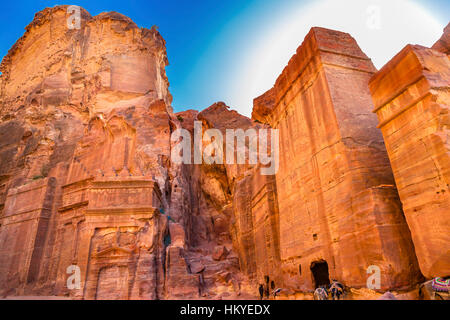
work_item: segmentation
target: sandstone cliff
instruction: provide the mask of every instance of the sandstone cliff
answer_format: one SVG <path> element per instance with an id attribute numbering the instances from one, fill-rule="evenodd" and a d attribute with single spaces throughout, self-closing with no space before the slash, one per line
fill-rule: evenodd
<path id="1" fill-rule="evenodd" d="M 432 49 L 439 51 L 448 55 L 449 53 L 450 55 L 450 23 L 449 23 L 444 30 L 444 32 L 442 36 L 432 47 Z"/>
<path id="2" fill-rule="evenodd" d="M 349 34 L 319 28 L 313 28 L 277 80 L 274 87 L 263 96 L 256 99 L 252 117 L 265 121 L 280 131 L 280 168 L 276 176 L 279 215 L 281 267 L 285 286 L 294 289 L 310 290 L 319 284 L 327 284 L 329 277 L 338 279 L 353 287 L 366 287 L 367 270 L 372 264 L 381 268 L 382 288 L 405 287 L 421 278 L 409 233 L 399 201 L 382 136 L 376 127 L 376 119 L 371 112 L 373 107 L 367 82 L 376 70 L 370 61 Z"/>
<path id="3" fill-rule="evenodd" d="M 267 296 L 273 288 L 283 288 L 281 296 L 288 299 L 301 292 L 308 292 L 334 278 L 353 289 L 367 287 L 368 268 L 375 266 L 381 270 L 381 291 L 396 289 L 409 290 L 425 278 L 450 275 L 448 226 L 449 198 L 448 120 L 448 28 L 432 49 L 410 45 L 378 72 L 350 34 L 313 27 L 272 88 L 254 101 L 252 119 L 242 116 L 221 101 L 202 111 L 189 110 L 173 114 L 165 68 L 168 64 L 164 40 L 156 29 L 139 28 L 132 20 L 114 11 L 93 16 L 81 8 L 80 29 L 67 28 L 68 6 L 59 6 L 38 12 L 30 25 L 1 62 L 0 100 L 0 295 L 66 296 L 77 299 L 257 299 L 259 284 L 264 284 Z M 262 175 L 263 163 L 175 163 L 170 156 L 178 143 L 171 135 L 182 128 L 194 136 L 196 127 L 204 133 L 217 128 L 225 137 L 227 129 L 256 130 L 279 129 L 279 170 L 273 175 Z M 80 268 L 80 288 L 68 288 L 67 281 L 75 266 Z M 249 153 L 251 141 L 245 139 L 244 152 Z"/>
<path id="4" fill-rule="evenodd" d="M 207 171 L 193 166 L 176 165 L 170 161 L 171 132 L 183 125 L 172 112 L 165 67 L 168 63 L 164 40 L 156 29 L 140 29 L 128 17 L 112 12 L 92 17 L 85 10 L 81 11 L 81 29 L 67 28 L 68 6 L 57 6 L 38 13 L 33 21 L 2 62 L 0 145 L 0 290 L 3 295 L 68 295 L 75 298 L 105 299 L 227 298 L 239 295 L 245 279 L 239 272 L 239 261 L 233 253 L 226 214 L 215 209 L 222 204 L 209 196 L 217 190 L 214 184 L 199 186 L 206 181 L 216 181 Z M 67 268 L 72 265 L 80 267 L 82 280 L 80 289 L 69 290 L 66 283 L 68 277 Z"/>

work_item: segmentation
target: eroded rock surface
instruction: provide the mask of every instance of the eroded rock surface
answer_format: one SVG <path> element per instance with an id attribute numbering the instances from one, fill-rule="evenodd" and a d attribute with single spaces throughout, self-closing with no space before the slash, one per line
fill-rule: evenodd
<path id="1" fill-rule="evenodd" d="M 448 30 L 432 49 L 410 46 L 375 76 L 376 69 L 349 34 L 314 27 L 271 89 L 255 101 L 251 120 L 219 101 L 201 112 L 191 110 L 173 114 L 165 69 L 168 63 L 164 40 L 156 29 L 139 28 L 132 20 L 114 11 L 93 16 L 82 8 L 80 29 L 68 28 L 68 6 L 57 6 L 39 12 L 0 65 L 0 296 L 62 296 L 78 299 L 257 299 L 259 284 L 263 284 L 266 298 L 277 288 L 282 288 L 280 298 L 310 298 L 314 287 L 335 278 L 357 292 L 365 290 L 368 266 L 380 267 L 382 290 L 412 288 L 423 276 L 448 276 L 448 185 L 445 181 L 449 167 L 446 135 L 448 98 Z M 196 150 L 195 128 L 207 136 L 216 128 L 226 137 L 227 129 L 239 129 L 243 132 L 279 129 L 279 171 L 265 176 L 262 162 L 178 163 L 171 156 L 178 143 L 171 135 L 180 129 L 190 132 L 192 150 Z M 80 286 L 72 287 L 69 278 L 80 268 Z M 253 140 L 247 139 L 240 149 L 248 153 Z M 402 113 L 396 112 L 416 101 L 417 105 Z M 377 129 L 374 103 L 382 130 Z M 206 152 L 212 143 L 202 145 L 200 152 Z M 374 104 L 368 86 L 370 77 Z"/>
<path id="2" fill-rule="evenodd" d="M 178 165 L 170 161 L 172 132 L 183 124 L 172 112 L 165 67 L 168 63 L 164 40 L 156 29 L 139 28 L 129 18 L 114 12 L 93 16 L 81 9 L 81 29 L 69 29 L 66 24 L 70 14 L 66 5 L 40 11 L 1 64 L 0 185 L 0 291 L 2 295 L 23 295 L 68 296 L 80 299 L 160 299 L 183 298 L 231 298 L 239 296 L 246 278 L 240 273 L 238 258 L 233 254 L 227 219 L 219 208 L 225 198 L 213 192 L 221 192 L 207 173 L 198 166 Z M 81 272 L 81 288 L 68 288 L 67 279 L 75 271 L 69 266 L 78 266 Z M 190 120 L 196 119 L 197 113 L 192 113 Z M 217 247 L 223 248 L 218 258 Z"/>
<path id="3" fill-rule="evenodd" d="M 450 276 L 450 236 L 448 232 L 450 225 L 450 192 L 449 188 L 450 162 L 449 139 L 450 118 L 449 113 L 450 63 L 447 55 L 431 49 L 416 45 L 408 45 L 373 77 L 370 83 L 375 109 L 386 144 L 403 208 L 412 236 L 416 253 L 423 275 L 428 278 Z"/>
<path id="4" fill-rule="evenodd" d="M 449 23 L 444 30 L 444 32 L 442 36 L 432 47 L 432 49 L 439 51 L 448 55 L 450 54 L 450 23 Z"/>

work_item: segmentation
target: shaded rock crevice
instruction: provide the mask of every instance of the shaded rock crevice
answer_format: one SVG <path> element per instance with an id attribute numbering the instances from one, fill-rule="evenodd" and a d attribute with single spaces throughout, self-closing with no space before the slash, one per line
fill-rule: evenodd
<path id="1" fill-rule="evenodd" d="M 309 294 L 320 284 L 336 278 L 353 290 L 366 290 L 369 266 L 377 266 L 381 272 L 381 290 L 409 290 L 426 278 L 448 275 L 448 168 L 448 94 L 449 64 L 447 47 L 448 29 L 432 48 L 408 45 L 379 72 L 348 33 L 313 27 L 270 90 L 255 99 L 251 119 L 241 115 L 220 101 L 200 112 L 193 110 L 174 113 L 165 68 L 168 64 L 165 42 L 157 28 L 140 28 L 129 18 L 113 11 L 92 16 L 82 8 L 80 29 L 68 29 L 68 6 L 58 6 L 40 11 L 0 64 L 0 295 L 66 296 L 75 299 L 257 299 L 260 284 L 267 298 L 275 288 L 282 288 L 280 295 L 286 299 Z M 263 175 L 263 163 L 178 163 L 171 158 L 178 142 L 171 139 L 177 129 L 189 131 L 194 152 L 194 128 L 199 124 L 202 134 L 216 128 L 226 137 L 226 129 L 279 130 L 279 170 L 274 175 Z M 71 286 L 68 280 L 79 269 L 80 286 Z M 241 148 L 248 154 L 252 142 L 247 139 Z M 209 143 L 203 143 L 200 152 L 206 152 Z"/>

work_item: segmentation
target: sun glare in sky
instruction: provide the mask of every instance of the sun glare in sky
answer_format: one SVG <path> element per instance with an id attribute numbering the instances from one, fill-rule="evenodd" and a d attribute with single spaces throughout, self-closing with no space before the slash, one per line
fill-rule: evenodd
<path id="1" fill-rule="evenodd" d="M 257 43 L 242 49 L 242 57 L 235 65 L 233 80 L 228 83 L 226 102 L 239 112 L 247 116 L 251 115 L 253 99 L 271 88 L 277 78 L 312 26 L 324 27 L 350 33 L 378 69 L 386 63 L 408 43 L 430 46 L 440 38 L 445 25 L 433 17 L 426 9 L 414 2 L 405 0 L 346 0 L 342 1 L 330 0 L 324 0 L 291 8 L 281 20 L 271 24 L 264 30 L 258 30 L 266 35 Z"/>

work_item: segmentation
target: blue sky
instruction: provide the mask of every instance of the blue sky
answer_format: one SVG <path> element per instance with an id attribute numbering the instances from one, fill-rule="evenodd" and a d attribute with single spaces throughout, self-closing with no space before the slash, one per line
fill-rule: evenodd
<path id="1" fill-rule="evenodd" d="M 173 106 L 176 112 L 190 108 L 202 110 L 217 101 L 224 101 L 242 113 L 249 115 L 251 110 L 251 99 L 270 88 L 283 67 L 310 27 L 317 22 L 321 25 L 334 19 L 323 20 L 322 12 L 326 9 L 306 10 L 319 3 L 332 0 L 217 0 L 191 1 L 186 0 L 108 1 L 73 1 L 66 3 L 60 3 L 53 1 L 4 1 L 0 15 L 0 55 L 4 56 L 8 50 L 23 33 L 26 25 L 31 22 L 36 12 L 58 4 L 67 4 L 80 5 L 93 15 L 106 11 L 117 11 L 133 19 L 139 26 L 149 28 L 153 25 L 158 25 L 161 33 L 166 40 L 170 66 L 166 69 L 170 84 L 170 90 L 174 97 Z M 385 25 L 396 29 L 397 25 L 389 21 L 390 3 L 405 1 L 419 5 L 436 22 L 428 43 L 419 43 L 426 45 L 436 38 L 437 31 L 447 24 L 450 18 L 450 0 L 392 0 L 388 2 L 384 0 L 359 0 L 369 5 L 381 1 L 386 18 Z M 356 25 L 352 27 L 345 23 L 341 27 L 337 18 L 336 23 L 329 25 L 360 36 L 357 41 L 363 43 L 373 34 L 376 47 L 383 49 L 382 39 L 391 33 L 387 29 L 376 34 L 358 33 L 361 26 Z M 285 48 L 277 42 L 286 33 L 293 32 L 289 26 L 290 20 L 301 20 L 305 20 L 305 27 L 294 36 L 285 40 L 290 42 Z M 398 47 L 386 45 L 385 52 L 377 58 L 377 53 L 368 45 L 360 45 L 367 54 L 371 53 L 375 56 L 374 63 L 383 64 L 387 58 L 394 54 Z M 345 15 L 348 9 L 346 0 L 334 0 L 342 6 L 342 10 L 325 13 L 334 16 L 343 15 L 341 19 L 350 20 Z M 407 24 L 398 26 L 405 34 L 418 33 L 409 29 Z M 412 25 L 420 24 L 422 18 L 408 22 Z M 279 51 L 271 51 L 271 43 L 277 44 Z M 311 12 L 306 21 L 300 12 Z M 262 75 L 259 69 L 274 69 Z M 416 40 L 423 42 L 427 35 L 423 35 Z M 427 31 L 428 22 L 424 22 L 423 30 Z M 261 57 L 265 57 L 260 63 L 254 64 Z M 405 22 L 409 19 L 405 12 Z M 400 32 L 397 36 L 404 38 Z M 415 37 L 407 40 L 414 41 Z M 253 63 L 256 67 L 250 68 Z"/>

